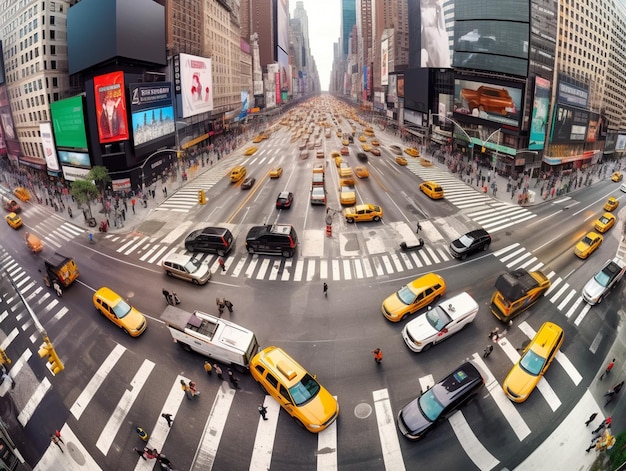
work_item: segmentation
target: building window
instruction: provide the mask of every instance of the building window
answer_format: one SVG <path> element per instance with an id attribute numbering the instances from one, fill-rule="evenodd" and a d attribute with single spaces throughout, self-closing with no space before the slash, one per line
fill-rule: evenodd
<path id="1" fill-rule="evenodd" d="M 56 92 L 54 93 L 53 94 L 53 101 L 55 102 L 59 100 L 59 94 L 60 93 Z"/>
<path id="2" fill-rule="evenodd" d="M 58 87 L 58 77 L 53 77 L 52 79 L 52 83 L 53 87 Z"/>
<path id="3" fill-rule="evenodd" d="M 51 30 L 50 33 L 50 39 L 53 40 L 55 39 L 55 30 Z"/>
<path id="4" fill-rule="evenodd" d="M 52 14 L 50 17 L 49 24 L 51 25 L 55 25 L 55 18 Z"/>
<path id="5" fill-rule="evenodd" d="M 51 45 L 50 48 L 50 54 L 52 55 L 56 55 L 56 47 L 55 45 Z M 31 52 L 32 54 L 32 51 Z"/>
<path id="6" fill-rule="evenodd" d="M 52 70 L 56 70 L 57 66 L 56 68 L 56 62 L 57 61 L 53 60 L 51 62 L 51 68 Z"/>

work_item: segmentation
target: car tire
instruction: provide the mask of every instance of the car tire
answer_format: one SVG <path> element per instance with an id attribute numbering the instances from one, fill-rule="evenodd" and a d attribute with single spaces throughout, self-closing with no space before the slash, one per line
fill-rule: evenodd
<path id="1" fill-rule="evenodd" d="M 431 347 L 432 349 L 433 343 L 431 343 L 433 342 L 429 343 L 425 345 L 424 346 L 421 351 L 422 352 L 428 351 Z"/>
<path id="2" fill-rule="evenodd" d="M 130 336 L 129 332 L 124 328 L 122 327 L 123 332 L 128 335 Z"/>
<path id="3" fill-rule="evenodd" d="M 289 258 L 293 256 L 293 252 L 289 250 L 283 250 L 282 252 L 282 256 L 286 258 Z"/>
<path id="4" fill-rule="evenodd" d="M 178 342 L 181 348 L 187 352 L 191 352 L 192 351 L 191 347 L 187 344 L 182 342 Z"/>
<path id="5" fill-rule="evenodd" d="M 166 271 L 166 273 L 169 277 L 173 277 L 173 275 L 170 271 Z"/>
<path id="6" fill-rule="evenodd" d="M 354 218 L 346 218 L 346 222 L 349 223 L 354 223 Z"/>
<path id="7" fill-rule="evenodd" d="M 194 279 L 192 281 L 193 284 L 197 285 L 201 284 L 200 283 L 198 280 Z"/>
<path id="8" fill-rule="evenodd" d="M 462 253 L 464 254 L 461 254 L 460 258 L 461 260 L 465 260 L 467 257 L 467 253 Z"/>
<path id="9" fill-rule="evenodd" d="M 191 252 L 195 252 L 194 247 L 191 245 L 186 245 L 185 248 L 186 250 Z"/>
<path id="10" fill-rule="evenodd" d="M 373 219 L 373 221 L 378 222 L 380 221 L 380 217 L 378 216 L 374 216 Z"/>
<path id="11" fill-rule="evenodd" d="M 483 246 L 483 251 L 485 251 L 489 249 L 490 244 L 488 243 Z"/>
<path id="12" fill-rule="evenodd" d="M 254 252 L 255 252 L 253 247 L 249 246 L 248 245 L 247 250 L 249 254 L 254 254 Z"/>

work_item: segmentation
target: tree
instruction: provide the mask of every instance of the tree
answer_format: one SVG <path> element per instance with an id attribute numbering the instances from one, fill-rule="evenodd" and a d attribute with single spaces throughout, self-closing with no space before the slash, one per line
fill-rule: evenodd
<path id="1" fill-rule="evenodd" d="M 91 180 L 84 180 L 76 180 L 72 182 L 70 192 L 74 199 L 81 205 L 86 204 L 87 206 L 87 213 L 83 212 L 85 219 L 90 219 L 92 216 L 90 204 L 93 200 L 98 198 L 99 194 L 98 188 L 96 186 Z"/>
<path id="2" fill-rule="evenodd" d="M 94 166 L 88 173 L 85 178 L 94 182 L 101 196 L 102 206 L 102 212 L 106 212 L 104 193 L 106 189 L 108 184 L 111 183 L 111 178 L 106 167 L 102 166 Z"/>

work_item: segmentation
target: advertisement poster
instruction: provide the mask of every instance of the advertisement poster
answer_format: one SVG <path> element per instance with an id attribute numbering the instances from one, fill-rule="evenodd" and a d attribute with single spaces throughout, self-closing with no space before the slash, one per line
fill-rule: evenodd
<path id="1" fill-rule="evenodd" d="M 545 142 L 546 127 L 548 118 L 550 99 L 550 81 L 536 76 L 532 116 L 528 149 L 533 150 L 540 150 L 544 148 Z"/>
<path id="2" fill-rule="evenodd" d="M 124 86 L 124 73 L 120 71 L 104 75 L 94 77 L 94 90 L 99 138 L 100 143 L 106 143 L 115 142 L 128 139 L 129 135 Z"/>
<path id="3" fill-rule="evenodd" d="M 132 120 L 133 136 L 133 142 L 135 147 L 171 134 L 175 133 L 175 121 L 170 82 L 161 82 L 157 84 L 134 84 L 130 85 L 130 104 Z"/>
<path id="4" fill-rule="evenodd" d="M 61 170 L 58 162 L 57 157 L 52 131 L 52 127 L 50 123 L 43 123 L 39 125 L 41 137 L 43 150 L 44 151 L 46 164 L 49 171 L 57 172 Z"/>
<path id="5" fill-rule="evenodd" d="M 16 161 L 21 154 L 21 150 L 14 123 L 8 94 L 7 85 L 0 85 L 0 120 L 3 132 L 4 139 L 8 153 L 10 159 Z"/>
<path id="6" fill-rule="evenodd" d="M 443 6 L 443 0 L 420 0 L 421 26 L 421 68 L 450 68 L 451 66 L 449 47 L 449 40 L 445 25 Z"/>
<path id="7" fill-rule="evenodd" d="M 589 116 L 589 111 L 563 105 L 558 105 L 554 115 L 551 139 L 551 143 L 561 143 L 582 142 L 586 139 Z"/>
<path id="8" fill-rule="evenodd" d="M 382 40 L 381 49 L 381 85 L 388 85 L 388 39 Z"/>
<path id="9" fill-rule="evenodd" d="M 601 116 L 597 113 L 589 112 L 589 119 L 587 131 L 587 135 L 585 141 L 588 142 L 596 142 L 599 138 L 602 126 L 601 120 Z"/>
<path id="10" fill-rule="evenodd" d="M 454 113 L 460 115 L 471 116 L 512 128 L 519 128 L 521 116 L 522 90 L 517 88 L 473 81 L 455 79 Z"/>
<path id="11" fill-rule="evenodd" d="M 50 104 L 52 120 L 56 145 L 63 148 L 74 148 L 87 149 L 87 140 L 85 128 L 83 98 L 80 96 L 73 97 L 58 101 Z"/>
<path id="12" fill-rule="evenodd" d="M 212 75 L 212 62 L 210 58 L 206 58 L 180 53 L 181 92 L 182 99 L 183 117 L 185 118 L 205 112 L 213 111 Z"/>

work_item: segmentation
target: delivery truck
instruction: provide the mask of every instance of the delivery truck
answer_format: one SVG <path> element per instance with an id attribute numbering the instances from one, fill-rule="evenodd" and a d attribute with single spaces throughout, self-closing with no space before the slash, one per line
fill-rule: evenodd
<path id="1" fill-rule="evenodd" d="M 239 371 L 248 371 L 250 360 L 260 349 L 256 336 L 252 331 L 231 322 L 200 311 L 195 311 L 191 313 L 172 305 L 168 305 L 162 314 L 161 319 L 166 325 L 175 343 L 177 343 L 187 351 L 194 351 L 214 360 L 231 365 Z"/>

